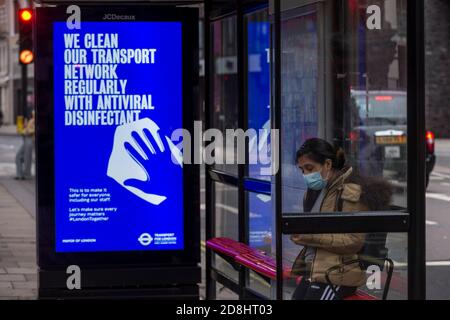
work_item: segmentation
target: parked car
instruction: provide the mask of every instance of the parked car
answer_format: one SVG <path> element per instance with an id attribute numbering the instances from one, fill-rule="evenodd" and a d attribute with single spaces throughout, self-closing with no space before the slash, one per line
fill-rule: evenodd
<path id="1" fill-rule="evenodd" d="M 368 91 L 352 90 L 353 106 L 352 128 L 348 137 L 348 146 L 351 157 L 363 175 L 372 176 L 383 176 L 401 182 L 406 181 L 407 175 L 407 96 L 405 91 Z M 426 177 L 428 187 L 430 174 L 434 168 L 436 160 L 435 151 L 435 137 L 432 131 L 426 131 Z"/>

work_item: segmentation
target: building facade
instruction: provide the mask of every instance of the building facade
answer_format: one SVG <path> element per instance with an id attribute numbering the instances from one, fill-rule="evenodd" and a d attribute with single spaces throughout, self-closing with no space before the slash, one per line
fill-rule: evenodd
<path id="1" fill-rule="evenodd" d="M 27 1 L 7 0 L 0 0 L 0 109 L 3 116 L 3 125 L 9 125 L 14 124 L 16 118 L 19 113 L 19 104 L 22 93 L 21 88 L 21 67 L 18 62 L 18 30 L 17 13 L 19 8 L 28 7 L 31 5 Z M 31 107 L 33 103 L 33 94 L 34 90 L 33 85 L 34 80 L 33 76 L 34 72 L 33 64 L 28 65 L 28 106 Z"/>
<path id="2" fill-rule="evenodd" d="M 425 0 L 426 16 L 426 28 L 425 32 L 426 36 L 426 95 L 427 123 L 428 129 L 433 131 L 438 138 L 450 138 L 450 1 L 446 0 Z"/>
<path id="3" fill-rule="evenodd" d="M 9 61 L 10 59 L 9 30 L 9 14 L 8 0 L 0 0 L 0 122 L 8 122 L 10 108 L 7 107 L 11 104 L 11 88 L 10 65 Z"/>

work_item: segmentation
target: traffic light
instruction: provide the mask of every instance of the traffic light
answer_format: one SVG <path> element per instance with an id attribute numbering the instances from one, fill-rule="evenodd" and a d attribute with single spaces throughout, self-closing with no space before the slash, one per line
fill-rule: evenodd
<path id="1" fill-rule="evenodd" d="M 34 59 L 33 47 L 32 30 L 33 11 L 29 8 L 24 8 L 19 10 L 19 62 L 24 65 L 32 63 Z"/>

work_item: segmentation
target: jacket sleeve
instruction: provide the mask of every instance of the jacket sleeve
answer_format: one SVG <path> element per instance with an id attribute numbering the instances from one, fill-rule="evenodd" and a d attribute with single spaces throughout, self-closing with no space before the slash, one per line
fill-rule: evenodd
<path id="1" fill-rule="evenodd" d="M 323 249 L 340 255 L 346 255 L 355 254 L 359 252 L 362 248 L 364 242 L 365 234 L 321 234 L 317 235 L 309 234 L 307 235 L 292 235 L 291 240 L 295 243 L 299 245 L 310 246 Z"/>
<path id="2" fill-rule="evenodd" d="M 319 248 L 341 255 L 349 255 L 358 253 L 363 247 L 365 240 L 365 234 L 348 233 L 346 234 L 322 234 L 292 235 L 290 240 L 299 245 L 304 245 Z M 361 212 L 369 210 L 359 201 L 359 194 L 357 198 L 343 197 L 344 200 L 343 205 L 343 212 L 354 212 L 359 211 Z"/>

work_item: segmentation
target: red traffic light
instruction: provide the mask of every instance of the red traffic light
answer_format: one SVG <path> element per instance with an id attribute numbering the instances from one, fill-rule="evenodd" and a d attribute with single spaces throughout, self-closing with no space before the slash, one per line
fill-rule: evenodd
<path id="1" fill-rule="evenodd" d="M 34 11 L 30 8 L 23 8 L 18 11 L 18 25 L 19 37 L 18 41 L 19 47 L 19 61 L 22 65 L 26 65 L 32 63 L 34 59 L 33 50 L 33 34 L 32 30 L 33 28 L 32 23 Z"/>
<path id="2" fill-rule="evenodd" d="M 20 9 L 19 12 L 19 16 L 21 21 L 26 22 L 28 22 L 32 20 L 33 14 L 31 9 Z"/>
<path id="3" fill-rule="evenodd" d="M 28 64 L 32 63 L 34 59 L 34 55 L 32 51 L 30 50 L 24 50 L 20 52 L 19 57 L 19 61 L 23 64 Z"/>

